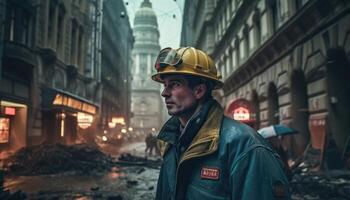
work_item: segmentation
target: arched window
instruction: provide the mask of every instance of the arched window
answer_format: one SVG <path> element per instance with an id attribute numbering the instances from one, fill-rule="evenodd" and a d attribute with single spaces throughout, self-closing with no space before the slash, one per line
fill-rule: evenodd
<path id="1" fill-rule="evenodd" d="M 254 45 L 256 48 L 260 46 L 261 42 L 261 26 L 260 15 L 260 11 L 257 9 L 256 9 L 253 16 L 253 33 L 254 41 Z"/>
<path id="2" fill-rule="evenodd" d="M 277 4 L 276 0 L 267 0 L 267 10 L 268 24 L 270 31 L 271 34 L 275 32 L 277 30 L 278 26 L 278 15 Z"/>
<path id="3" fill-rule="evenodd" d="M 56 43 L 57 49 L 58 55 L 59 55 L 63 56 L 64 48 L 64 42 L 65 24 L 65 20 L 66 10 L 63 4 L 59 5 L 58 13 L 57 34 L 57 45 Z"/>
<path id="4" fill-rule="evenodd" d="M 231 14 L 230 10 L 231 12 L 230 8 L 230 4 L 231 4 L 229 1 L 229 5 L 225 8 L 226 10 L 226 21 L 228 25 L 230 20 L 231 18 L 230 12 Z"/>
<path id="5" fill-rule="evenodd" d="M 249 57 L 249 30 L 248 25 L 244 25 L 246 26 L 243 29 L 243 53 L 242 58 L 246 58 L 245 59 Z"/>

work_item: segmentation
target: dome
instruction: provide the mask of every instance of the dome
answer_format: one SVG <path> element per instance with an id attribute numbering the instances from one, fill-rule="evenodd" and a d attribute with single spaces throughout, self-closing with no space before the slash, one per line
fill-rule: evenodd
<path id="1" fill-rule="evenodd" d="M 135 15 L 134 22 L 135 25 L 140 24 L 148 24 L 157 25 L 157 18 L 155 12 L 153 11 L 151 2 L 148 0 L 144 0 L 141 4 L 141 6 L 139 10 L 137 11 Z"/>

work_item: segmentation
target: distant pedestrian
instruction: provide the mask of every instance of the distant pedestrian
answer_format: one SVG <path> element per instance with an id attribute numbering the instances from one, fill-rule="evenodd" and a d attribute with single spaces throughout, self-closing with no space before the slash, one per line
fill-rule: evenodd
<path id="1" fill-rule="evenodd" d="M 145 138 L 145 142 L 146 146 L 145 151 L 145 155 L 148 155 L 151 150 L 151 146 L 152 134 L 150 133 L 149 132 Z"/>
<path id="2" fill-rule="evenodd" d="M 150 156 L 151 154 L 152 156 L 154 151 L 154 155 L 159 155 L 158 154 L 159 150 L 157 142 L 157 137 L 153 135 L 151 135 L 150 144 Z"/>

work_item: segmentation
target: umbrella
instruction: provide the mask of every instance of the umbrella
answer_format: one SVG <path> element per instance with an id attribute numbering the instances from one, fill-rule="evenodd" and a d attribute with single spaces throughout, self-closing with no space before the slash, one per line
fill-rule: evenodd
<path id="1" fill-rule="evenodd" d="M 294 134 L 298 132 L 298 131 L 285 125 L 279 124 L 277 125 L 273 125 L 259 129 L 258 132 L 261 136 L 265 138 L 269 138 L 273 137 L 286 135 L 290 134 Z"/>

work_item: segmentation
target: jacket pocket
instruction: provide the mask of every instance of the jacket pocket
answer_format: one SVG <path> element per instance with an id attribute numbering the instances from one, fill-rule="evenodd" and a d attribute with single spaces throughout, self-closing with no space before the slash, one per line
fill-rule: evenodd
<path id="1" fill-rule="evenodd" d="M 205 200 L 227 200 L 230 198 L 226 197 L 220 196 L 221 195 L 212 191 L 210 191 L 202 187 L 201 187 L 194 185 L 189 185 L 186 196 L 188 200 L 198 200 L 196 199 Z"/>

